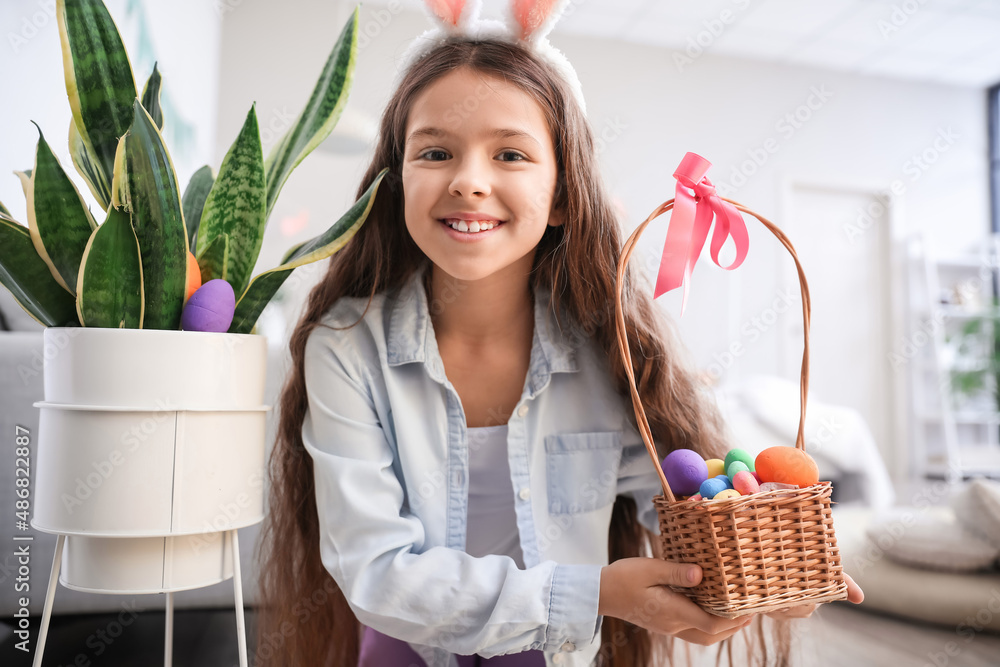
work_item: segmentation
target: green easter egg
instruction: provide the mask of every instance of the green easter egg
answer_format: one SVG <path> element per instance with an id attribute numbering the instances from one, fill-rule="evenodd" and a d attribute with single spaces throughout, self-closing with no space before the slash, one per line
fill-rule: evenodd
<path id="1" fill-rule="evenodd" d="M 728 471 L 732 463 L 736 461 L 742 462 L 747 466 L 747 470 L 751 472 L 755 472 L 755 466 L 754 457 L 750 453 L 743 449 L 739 448 L 734 448 L 729 451 L 726 456 L 724 462 L 724 469 Z"/>
<path id="2" fill-rule="evenodd" d="M 749 466 L 741 460 L 734 460 L 728 465 L 727 470 L 727 475 L 730 479 L 734 478 L 737 472 L 743 471 L 750 472 Z"/>

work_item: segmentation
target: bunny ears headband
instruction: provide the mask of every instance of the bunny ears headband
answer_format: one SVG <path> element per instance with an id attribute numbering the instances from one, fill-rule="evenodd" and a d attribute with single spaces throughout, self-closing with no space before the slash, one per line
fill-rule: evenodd
<path id="1" fill-rule="evenodd" d="M 582 110 L 586 111 L 579 78 L 565 55 L 550 44 L 547 37 L 570 0 L 510 0 L 508 11 L 503 21 L 478 18 L 482 0 L 424 0 L 425 7 L 435 27 L 418 37 L 405 52 L 402 61 L 404 70 L 436 46 L 450 38 L 479 39 L 497 39 L 522 45 L 556 70 L 565 80 Z"/>

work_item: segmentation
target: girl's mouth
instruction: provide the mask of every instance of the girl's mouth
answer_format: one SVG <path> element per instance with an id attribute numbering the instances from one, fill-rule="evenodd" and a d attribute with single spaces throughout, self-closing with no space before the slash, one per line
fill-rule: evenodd
<path id="1" fill-rule="evenodd" d="M 485 221 L 469 221 L 453 219 L 440 219 L 440 221 L 450 235 L 461 240 L 477 240 L 484 237 L 493 235 L 497 229 L 507 223 L 500 221 L 489 220 Z"/>

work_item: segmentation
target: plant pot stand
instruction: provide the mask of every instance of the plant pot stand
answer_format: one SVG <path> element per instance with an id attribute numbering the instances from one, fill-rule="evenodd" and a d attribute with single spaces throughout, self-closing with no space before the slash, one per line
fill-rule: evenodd
<path id="1" fill-rule="evenodd" d="M 236 619 L 239 662 L 240 667 L 247 667 L 248 663 L 241 571 L 238 540 L 238 531 L 234 529 L 225 533 L 225 537 L 230 544 L 232 575 L 234 583 L 234 602 Z M 56 590 L 59 583 L 67 584 L 59 578 L 67 535 L 61 534 L 57 538 L 54 558 L 45 599 L 36 649 L 32 667 L 41 667 Z M 173 590 L 161 591 L 166 595 L 165 616 L 164 660 L 165 667 L 171 667 L 173 658 L 173 619 L 174 613 Z M 91 592 L 99 592 L 111 594 L 127 594 L 135 591 L 111 590 L 97 591 L 91 589 Z"/>
<path id="2" fill-rule="evenodd" d="M 248 665 L 237 529 L 261 522 L 264 506 L 265 420 L 268 407 L 263 405 L 267 342 L 264 336 L 152 330 L 49 328 L 45 332 L 45 400 L 34 404 L 40 409 L 33 528 L 58 535 L 34 665 L 40 667 L 57 584 L 81 591 L 114 594 L 166 594 L 165 666 L 172 662 L 173 593 L 218 583 L 233 576 L 241 667 Z"/>

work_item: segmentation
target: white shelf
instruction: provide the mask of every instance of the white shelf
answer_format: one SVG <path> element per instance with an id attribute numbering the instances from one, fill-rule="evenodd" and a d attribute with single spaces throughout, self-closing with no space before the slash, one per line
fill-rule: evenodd
<path id="1" fill-rule="evenodd" d="M 956 424 L 1000 424 L 1000 413 L 993 413 L 985 412 L 981 413 L 971 412 L 957 412 L 953 414 L 953 418 Z M 922 420 L 930 422 L 940 422 L 944 420 L 941 414 L 931 414 L 923 415 Z"/>
<path id="2" fill-rule="evenodd" d="M 1000 447 L 995 447 L 963 445 L 960 450 L 959 457 L 960 464 L 959 469 L 963 475 L 983 475 L 1000 477 Z M 948 471 L 947 456 L 943 454 L 930 454 L 927 459 L 927 466 L 926 471 L 928 475 L 945 476 Z"/>
<path id="3" fill-rule="evenodd" d="M 971 308 L 958 304 L 940 304 L 938 307 L 939 312 L 945 317 L 956 320 L 965 319 L 988 318 L 1000 318 L 1000 309 Z"/>
<path id="4" fill-rule="evenodd" d="M 992 269 L 989 258 L 985 257 L 962 257 L 960 258 L 945 258 L 939 259 L 935 262 L 939 269 L 954 270 L 977 270 L 983 268 Z"/>
<path id="5" fill-rule="evenodd" d="M 994 304 L 993 281 L 997 273 L 996 259 L 1000 254 L 1000 236 L 985 238 L 978 251 L 945 258 L 934 258 L 932 246 L 921 236 L 908 245 L 907 269 L 910 354 L 905 358 L 912 379 L 911 412 L 915 425 L 912 445 L 915 462 L 914 469 L 927 475 L 942 476 L 951 481 L 975 474 L 990 474 L 1000 477 L 1000 411 L 992 401 L 993 373 L 987 368 L 994 328 L 1000 320 L 1000 308 Z M 984 372 L 985 387 L 967 397 L 955 395 L 957 374 Z M 981 339 L 963 341 L 969 349 L 960 354 L 958 340 L 967 324 L 982 318 Z"/>

